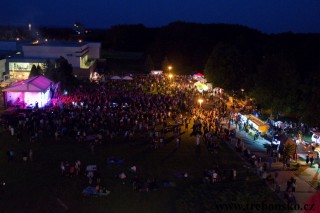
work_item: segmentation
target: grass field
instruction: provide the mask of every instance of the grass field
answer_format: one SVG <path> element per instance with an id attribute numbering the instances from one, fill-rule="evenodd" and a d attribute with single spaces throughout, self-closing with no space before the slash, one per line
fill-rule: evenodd
<path id="1" fill-rule="evenodd" d="M 182 135 L 182 141 L 178 150 L 171 133 L 167 134 L 166 143 L 156 150 L 152 149 L 147 138 L 143 136 L 136 138 L 135 142 L 129 143 L 120 138 L 116 138 L 112 142 L 104 140 L 102 144 L 95 147 L 95 154 L 90 153 L 89 145 L 85 143 L 79 143 L 70 138 L 57 142 L 50 137 L 42 138 L 39 142 L 31 143 L 29 141 L 17 142 L 15 136 L 11 136 L 3 127 L 0 131 L 0 181 L 5 181 L 6 185 L 0 189 L 0 212 L 86 212 L 196 212 L 217 212 L 214 207 L 218 203 L 236 202 L 241 203 L 281 203 L 271 190 L 256 176 L 250 172 L 248 181 L 244 181 L 248 171 L 243 167 L 244 162 L 222 142 L 217 154 L 209 153 L 205 144 L 201 144 L 199 149 L 196 148 L 194 137 L 190 137 L 190 130 Z M 88 164 L 96 164 L 101 175 L 101 185 L 105 186 L 111 193 L 105 197 L 84 197 L 81 192 L 88 184 L 88 178 L 83 174 L 72 178 L 62 176 L 60 172 L 60 162 L 67 160 L 72 163 L 76 160 L 81 160 L 83 169 Z M 156 191 L 142 192 L 134 191 L 129 180 L 124 184 L 114 176 L 122 171 L 127 172 L 131 165 L 136 165 L 138 169 L 138 175 L 143 178 L 155 178 L 159 182 L 166 180 L 175 182 L 178 186 L 169 188 L 160 188 Z M 214 184 L 202 183 L 203 170 L 212 168 L 217 165 L 231 175 L 231 168 L 237 168 L 238 181 L 232 182 L 227 175 L 227 180 Z M 33 162 L 22 162 L 22 151 L 33 149 Z M 107 164 L 106 159 L 112 156 L 124 159 L 126 163 L 120 164 Z M 10 148 L 16 153 L 13 161 L 8 162 L 6 154 Z M 175 172 L 188 172 L 189 178 L 180 178 L 175 176 Z M 226 212 L 242 212 L 237 210 Z M 29 133 L 24 133 L 26 137 Z"/>

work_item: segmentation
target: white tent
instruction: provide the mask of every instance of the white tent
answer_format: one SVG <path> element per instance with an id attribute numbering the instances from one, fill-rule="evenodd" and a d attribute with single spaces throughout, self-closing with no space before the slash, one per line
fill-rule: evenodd
<path id="1" fill-rule="evenodd" d="M 109 79 L 114 80 L 121 80 L 121 77 L 117 76 L 113 76 Z"/>
<path id="2" fill-rule="evenodd" d="M 133 78 L 129 76 L 126 76 L 121 79 L 125 80 L 133 80 Z"/>
<path id="3" fill-rule="evenodd" d="M 19 106 L 23 108 L 30 106 L 36 106 L 36 102 L 39 107 L 45 106 L 51 99 L 52 93 L 51 89 L 54 83 L 50 80 L 41 75 L 37 76 L 21 81 L 17 82 L 13 84 L 9 87 L 3 90 L 5 93 L 5 105 L 8 106 L 14 105 Z"/>

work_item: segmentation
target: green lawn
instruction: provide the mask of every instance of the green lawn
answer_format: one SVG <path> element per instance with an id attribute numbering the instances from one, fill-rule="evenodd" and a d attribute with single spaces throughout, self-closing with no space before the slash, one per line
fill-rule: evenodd
<path id="1" fill-rule="evenodd" d="M 4 180 L 6 184 L 0 192 L 0 212 L 144 212 L 214 212 L 214 204 L 219 203 L 227 203 L 231 201 L 242 203 L 249 203 L 266 202 L 275 203 L 280 201 L 260 179 L 250 172 L 250 181 L 245 181 L 246 171 L 240 158 L 225 144 L 221 144 L 218 154 L 210 154 L 203 143 L 199 149 L 195 148 L 195 138 L 189 136 L 190 130 L 188 134 L 183 134 L 181 145 L 177 150 L 173 138 L 169 138 L 166 144 L 157 150 L 152 150 L 145 136 L 137 138 L 135 143 L 129 143 L 118 138 L 111 143 L 107 142 L 97 146 L 95 150 L 95 155 L 91 154 L 88 144 L 75 142 L 71 139 L 57 142 L 48 137 L 37 143 L 31 144 L 25 141 L 19 144 L 8 132 L 0 129 L 0 180 Z M 66 160 L 73 162 L 80 159 L 83 166 L 90 164 L 96 164 L 101 173 L 102 183 L 112 193 L 105 197 L 85 197 L 80 193 L 89 184 L 85 174 L 72 178 L 60 176 L 60 162 Z M 137 167 L 139 176 L 145 178 L 155 177 L 159 182 L 163 179 L 173 181 L 178 185 L 174 188 L 161 188 L 157 191 L 143 192 L 134 191 L 128 181 L 125 185 L 113 177 L 121 171 L 127 171 L 134 163 Z M 235 167 L 238 171 L 239 180 L 233 182 L 228 180 L 215 184 L 206 184 L 202 182 L 203 171 L 216 165 L 228 171 Z M 33 162 L 22 162 L 22 151 L 32 149 L 34 154 Z M 106 158 L 113 156 L 125 159 L 125 163 L 120 165 L 106 164 Z M 8 163 L 6 153 L 9 149 L 13 149 L 16 154 L 14 161 Z M 179 178 L 175 176 L 175 172 L 183 172 L 187 171 L 190 177 L 186 178 Z"/>

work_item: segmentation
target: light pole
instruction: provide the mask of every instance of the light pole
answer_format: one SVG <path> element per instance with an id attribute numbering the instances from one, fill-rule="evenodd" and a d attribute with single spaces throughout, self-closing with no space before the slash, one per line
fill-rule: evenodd
<path id="1" fill-rule="evenodd" d="M 170 65 L 167 67 L 168 71 L 168 76 L 170 80 L 170 82 L 173 76 L 171 72 L 172 68 L 172 66 Z"/>
<path id="2" fill-rule="evenodd" d="M 204 99 L 199 98 L 201 99 L 198 99 L 199 104 L 200 108 L 201 108 L 201 107 L 203 100 Z"/>
<path id="3" fill-rule="evenodd" d="M 242 87 L 241 91 L 243 99 L 244 97 L 244 89 Z"/>

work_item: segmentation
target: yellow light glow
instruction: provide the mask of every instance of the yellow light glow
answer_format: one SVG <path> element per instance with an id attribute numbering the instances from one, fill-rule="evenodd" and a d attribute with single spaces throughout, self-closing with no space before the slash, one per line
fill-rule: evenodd
<path id="1" fill-rule="evenodd" d="M 172 70 L 172 66 L 168 66 L 168 70 L 171 71 Z"/>
<path id="2" fill-rule="evenodd" d="M 169 75 L 170 80 L 173 76 L 172 74 L 169 74 Z"/>
<path id="3" fill-rule="evenodd" d="M 198 99 L 198 101 L 201 108 L 202 102 L 203 104 L 203 99 L 199 98 L 201 99 Z"/>

